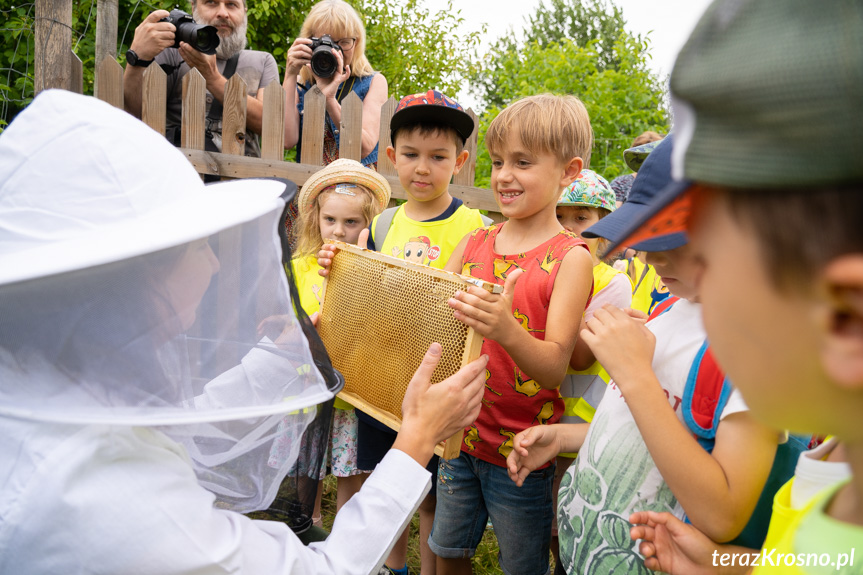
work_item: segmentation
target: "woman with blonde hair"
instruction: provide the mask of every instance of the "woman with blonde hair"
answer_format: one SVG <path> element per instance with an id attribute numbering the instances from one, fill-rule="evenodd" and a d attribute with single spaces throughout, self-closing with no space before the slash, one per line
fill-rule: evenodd
<path id="1" fill-rule="evenodd" d="M 366 36 L 364 26 L 357 12 L 343 0 L 323 0 L 314 5 L 304 22 L 299 35 L 288 50 L 284 84 L 286 99 L 285 130 L 285 148 L 296 146 L 299 157 L 303 123 L 304 98 L 309 89 L 316 85 L 326 97 L 326 117 L 324 137 L 324 166 L 339 158 L 339 128 L 341 121 L 341 103 L 352 91 L 363 101 L 363 116 L 361 146 L 362 164 L 366 166 L 377 166 L 380 112 L 388 93 L 387 80 L 381 73 L 374 71 L 365 55 Z M 337 63 L 334 69 L 317 69 L 312 66 L 313 39 L 325 39 L 327 35 L 335 47 L 331 51 Z"/>

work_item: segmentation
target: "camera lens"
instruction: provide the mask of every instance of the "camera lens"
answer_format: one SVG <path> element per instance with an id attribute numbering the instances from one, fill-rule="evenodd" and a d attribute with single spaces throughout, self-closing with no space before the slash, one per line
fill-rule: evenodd
<path id="1" fill-rule="evenodd" d="M 336 71 L 338 63 L 337 57 L 334 54 L 332 49 L 327 46 L 320 46 L 313 51 L 311 59 L 311 67 L 314 75 L 321 78 L 328 78 L 334 75 Z"/>
<path id="2" fill-rule="evenodd" d="M 215 53 L 220 41 L 216 29 L 210 26 L 205 26 L 197 29 L 195 36 L 195 41 L 190 43 L 202 53 L 211 54 Z"/>

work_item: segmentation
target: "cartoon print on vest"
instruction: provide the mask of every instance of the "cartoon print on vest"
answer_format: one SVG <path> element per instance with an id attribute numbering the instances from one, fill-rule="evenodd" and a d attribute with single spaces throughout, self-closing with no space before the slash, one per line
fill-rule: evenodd
<path id="1" fill-rule="evenodd" d="M 557 264 L 561 261 L 559 258 L 555 258 L 553 254 L 554 250 L 554 246 L 549 246 L 546 255 L 544 259 L 542 260 L 537 259 L 540 268 L 549 275 L 551 274 Z"/>
<path id="2" fill-rule="evenodd" d="M 462 275 L 466 275 L 472 277 L 481 277 L 479 276 L 474 276 L 472 272 L 475 268 L 480 271 L 483 269 L 483 262 L 467 262 L 463 264 Z"/>
<path id="3" fill-rule="evenodd" d="M 476 450 L 475 442 L 480 442 L 483 440 L 479 438 L 478 430 L 475 425 L 471 425 L 468 430 L 464 437 L 463 442 L 466 447 L 468 451 L 472 452 Z"/>
<path id="4" fill-rule="evenodd" d="M 514 368 L 515 380 L 513 388 L 516 392 L 529 397 L 533 397 L 541 390 L 541 386 L 533 379 L 522 377 L 522 373 L 517 366 Z"/>
<path id="5" fill-rule="evenodd" d="M 494 259 L 494 277 L 500 280 L 505 280 L 509 273 L 521 268 L 514 262 L 503 259 Z"/>
<path id="6" fill-rule="evenodd" d="M 529 317 L 525 314 L 521 313 L 517 307 L 513 313 L 513 315 L 522 327 L 529 333 L 543 333 L 545 330 L 535 329 L 531 328 L 529 324 Z"/>
<path id="7" fill-rule="evenodd" d="M 497 451 L 505 460 L 513 449 L 513 441 L 516 434 L 515 432 L 509 431 L 502 428 L 499 430 L 499 434 L 507 439 L 499 446 Z"/>
<path id="8" fill-rule="evenodd" d="M 486 390 L 497 396 L 501 396 L 503 393 L 498 392 L 489 385 L 489 380 L 491 375 L 490 370 L 486 369 L 485 372 L 485 386 Z M 484 394 L 482 401 L 484 404 L 489 406 L 494 405 L 495 401 L 490 399 L 486 399 Z"/>
<path id="9" fill-rule="evenodd" d="M 429 262 L 436 260 L 440 254 L 440 248 L 437 246 L 432 246 L 429 238 L 425 236 L 411 237 L 404 245 L 403 252 L 403 260 L 425 265 L 427 258 Z"/>
<path id="10" fill-rule="evenodd" d="M 544 403 L 540 411 L 534 420 L 540 425 L 544 425 L 551 419 L 554 414 L 554 401 L 549 401 Z"/>

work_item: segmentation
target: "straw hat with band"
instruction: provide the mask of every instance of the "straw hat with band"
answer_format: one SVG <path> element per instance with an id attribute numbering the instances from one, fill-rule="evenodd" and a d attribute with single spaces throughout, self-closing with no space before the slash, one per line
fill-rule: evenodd
<path id="1" fill-rule="evenodd" d="M 360 162 L 349 159 L 338 159 L 314 174 L 305 182 L 298 196 L 298 206 L 301 213 L 311 211 L 319 194 L 327 188 L 339 184 L 351 184 L 360 185 L 372 192 L 381 209 L 386 208 L 390 200 L 391 190 L 389 183 L 384 176 L 369 168 L 364 167 Z"/>

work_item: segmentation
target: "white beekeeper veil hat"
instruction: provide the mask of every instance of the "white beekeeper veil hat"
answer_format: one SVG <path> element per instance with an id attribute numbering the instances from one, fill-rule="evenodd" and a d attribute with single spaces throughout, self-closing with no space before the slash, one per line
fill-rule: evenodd
<path id="1" fill-rule="evenodd" d="M 306 317 L 295 313 L 278 234 L 286 193 L 286 183 L 268 180 L 241 180 L 205 186 L 186 158 L 160 135 L 124 112 L 93 98 L 53 89 L 42 93 L 0 134 L 0 417 L 57 423 L 156 427 L 186 447 L 201 483 L 216 494 L 221 505 L 243 511 L 267 507 L 286 472 L 296 473 L 300 436 L 339 384 Z"/>

